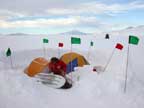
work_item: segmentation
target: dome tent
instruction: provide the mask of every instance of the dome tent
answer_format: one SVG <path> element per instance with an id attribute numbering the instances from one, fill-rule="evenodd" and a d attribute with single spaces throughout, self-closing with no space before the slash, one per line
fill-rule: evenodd
<path id="1" fill-rule="evenodd" d="M 62 55 L 60 59 L 65 63 L 66 63 L 67 67 L 67 71 L 66 69 L 67 73 L 68 73 L 72 71 L 74 71 L 74 67 L 81 67 L 85 65 L 88 65 L 89 64 L 88 61 L 84 58 L 85 57 L 79 54 L 74 52 L 69 52 L 71 53 L 66 53 L 63 55 Z"/>
<path id="2" fill-rule="evenodd" d="M 33 60 L 32 61 L 28 67 L 26 68 L 24 72 L 28 75 L 28 76 L 33 77 L 39 73 L 43 72 L 48 71 L 48 66 L 47 68 L 48 62 L 45 58 L 39 57 L 40 58 L 36 58 Z"/>

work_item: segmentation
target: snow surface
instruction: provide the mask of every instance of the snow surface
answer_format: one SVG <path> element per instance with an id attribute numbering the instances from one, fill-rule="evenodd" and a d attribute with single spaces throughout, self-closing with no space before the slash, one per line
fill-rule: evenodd
<path id="1" fill-rule="evenodd" d="M 45 58 L 49 59 L 54 56 L 58 57 L 62 54 L 71 51 L 70 36 L 0 36 L 0 86 L 0 108 L 143 108 L 144 106 L 143 99 L 144 101 L 144 81 L 143 77 L 144 63 L 143 59 L 144 51 L 144 38 L 142 35 L 138 35 L 140 39 L 139 45 L 129 45 L 130 50 L 129 55 L 128 64 L 128 75 L 127 90 L 124 94 L 124 86 L 126 67 L 127 58 L 128 40 L 128 31 L 123 33 L 119 32 L 109 35 L 111 36 L 109 40 L 104 39 L 104 35 L 84 36 L 80 36 L 82 41 L 81 45 L 72 45 L 72 51 L 82 54 L 91 64 L 83 67 L 79 67 L 74 70 L 76 71 L 72 73 L 74 83 L 72 88 L 67 90 L 57 89 L 51 88 L 41 84 L 35 81 L 35 79 L 28 77 L 23 71 L 30 63 L 34 58 L 44 56 L 43 48 L 46 48 L 46 54 Z M 92 71 L 94 66 L 99 66 L 104 68 L 109 59 L 111 55 L 113 50 L 115 50 L 111 60 L 108 66 L 105 71 L 97 73 Z M 6 48 L 10 47 L 12 51 L 12 58 L 13 66 L 11 69 L 10 57 L 5 57 Z M 114 48 L 117 42 L 123 44 L 124 48 L 122 51 Z M 59 54 L 58 42 L 64 42 L 64 47 L 60 49 L 60 55 Z M 44 38 L 50 39 L 48 44 L 43 45 L 42 40 Z M 94 46 L 90 48 L 89 44 L 92 39 L 94 42 Z M 136 31 L 132 33 L 134 35 L 141 34 Z"/>

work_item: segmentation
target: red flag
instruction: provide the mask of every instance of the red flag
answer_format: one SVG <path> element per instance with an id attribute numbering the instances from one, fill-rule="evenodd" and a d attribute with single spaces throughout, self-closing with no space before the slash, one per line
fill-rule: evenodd
<path id="1" fill-rule="evenodd" d="M 59 47 L 63 47 L 63 43 L 59 43 L 58 45 Z"/>
<path id="2" fill-rule="evenodd" d="M 116 43 L 118 44 L 114 47 L 120 50 L 124 49 L 123 48 L 123 44 L 122 46 L 120 43 Z"/>

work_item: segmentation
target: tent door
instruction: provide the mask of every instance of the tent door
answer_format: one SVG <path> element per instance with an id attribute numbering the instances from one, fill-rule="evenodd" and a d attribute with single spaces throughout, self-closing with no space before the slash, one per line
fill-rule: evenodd
<path id="1" fill-rule="evenodd" d="M 75 59 L 68 64 L 67 65 L 67 71 L 66 69 L 67 73 L 73 72 L 71 71 L 74 71 L 74 67 L 77 67 L 78 66 L 78 62 L 77 58 Z"/>

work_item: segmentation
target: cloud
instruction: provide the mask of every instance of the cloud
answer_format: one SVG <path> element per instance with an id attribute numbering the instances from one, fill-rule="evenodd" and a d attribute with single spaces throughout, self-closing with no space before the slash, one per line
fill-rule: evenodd
<path id="1" fill-rule="evenodd" d="M 40 28 L 47 27 L 58 27 L 56 28 L 62 27 L 60 28 L 67 27 L 73 27 L 90 28 L 95 29 L 99 28 L 100 29 L 104 28 L 105 29 L 107 28 L 118 27 L 114 25 L 116 24 L 110 24 L 107 22 L 100 20 L 97 18 L 99 15 L 110 16 L 112 17 L 117 15 L 118 14 L 126 13 L 126 12 L 139 9 L 144 9 L 144 2 L 142 1 L 138 1 L 126 3 L 125 4 L 115 3 L 107 4 L 103 2 L 99 2 L 95 1 L 96 2 L 91 1 L 85 2 L 77 2 L 75 1 L 74 3 L 64 2 L 66 0 L 57 0 L 59 1 L 53 0 L 36 0 L 38 1 L 32 0 L 25 0 L 23 1 L 19 0 L 15 0 L 15 2 L 6 0 L 0 4 L 0 28 L 21 28 L 25 27 L 29 28 L 42 27 Z"/>
<path id="2" fill-rule="evenodd" d="M 56 28 L 61 27 L 73 27 L 75 26 L 84 28 L 85 27 L 97 27 L 101 25 L 103 25 L 105 24 L 100 21 L 95 17 L 91 17 L 77 16 L 70 16 L 72 17 L 61 18 L 57 18 L 53 19 L 55 18 L 44 19 L 40 18 L 42 19 L 29 20 L 25 20 L 11 21 L 6 21 L 0 20 L 0 28 L 17 28 L 21 27 L 19 28 L 26 27 L 58 27 Z"/>
<path id="3" fill-rule="evenodd" d="M 64 1 L 66 0 L 0 0 L 0 10 L 5 10 L 3 11 L 8 10 L 12 12 L 12 13 L 16 13 L 25 14 L 29 16 L 41 15 L 45 15 L 45 13 L 46 15 L 45 10 L 52 8 L 59 8 L 67 6 L 70 3 L 65 3 Z"/>
<path id="4" fill-rule="evenodd" d="M 65 18 L 57 19 L 39 19 L 35 20 L 17 21 L 12 22 L 0 20 L 0 29 L 13 29 L 22 28 L 26 28 L 30 31 L 31 29 L 35 29 L 38 30 L 37 28 L 47 29 L 49 28 L 53 28 L 58 29 L 67 28 L 71 29 L 76 28 L 81 30 L 82 29 L 86 31 L 87 32 L 104 32 L 112 30 L 116 30 L 128 27 L 129 26 L 131 25 L 123 24 L 117 24 L 109 23 L 97 20 L 95 17 L 89 17 L 87 18 L 78 16 L 76 17 Z M 19 32 L 21 31 L 16 31 Z M 63 31 L 65 31 L 64 29 Z"/>
<path id="5" fill-rule="evenodd" d="M 135 1 L 123 4 L 117 3 L 112 4 L 107 4 L 103 2 L 92 1 L 84 2 L 79 2 L 74 1 L 74 3 L 70 2 L 72 3 L 67 2 L 64 0 L 36 0 L 38 1 L 32 0 L 23 0 L 25 1 L 18 0 L 12 1 L 6 0 L 0 3 L 0 16 L 5 16 L 10 17 L 14 15 L 18 17 L 20 16 L 19 14 L 23 15 L 32 16 L 36 16 L 43 15 L 47 16 L 62 15 L 67 15 L 67 16 L 71 15 L 75 16 L 87 14 L 99 15 L 100 14 L 106 14 L 108 15 L 117 14 L 129 11 L 129 10 L 140 9 L 144 9 L 144 2 L 142 1 Z M 7 15 L 1 14 L 3 13 L 7 13 Z"/>
<path id="6" fill-rule="evenodd" d="M 130 4 L 131 7 L 128 8 L 133 9 L 144 9 L 144 1 L 135 1 L 131 3 Z"/>
<path id="7" fill-rule="evenodd" d="M 26 15 L 16 12 L 15 12 L 8 10 L 0 10 L 0 20 L 4 20 L 15 17 L 22 17 L 26 16 Z"/>
<path id="8" fill-rule="evenodd" d="M 73 25 L 77 23 L 77 20 L 73 18 L 61 18 L 59 19 L 41 19 L 33 20 L 19 21 L 14 21 L 12 22 L 0 20 L 0 28 L 12 28 L 16 27 L 14 28 L 23 27 L 47 27 L 58 26 L 56 27 L 61 26 L 66 26 Z"/>
<path id="9" fill-rule="evenodd" d="M 86 3 L 82 3 L 74 6 L 70 6 L 66 8 L 51 8 L 46 10 L 47 13 L 51 15 L 78 15 L 82 14 L 80 15 L 87 14 L 95 14 L 93 15 L 104 14 L 110 15 L 113 14 L 117 14 L 125 12 L 132 10 L 139 9 L 144 9 L 144 2 L 133 2 L 126 4 L 107 4 L 99 2 L 90 2 Z"/>

